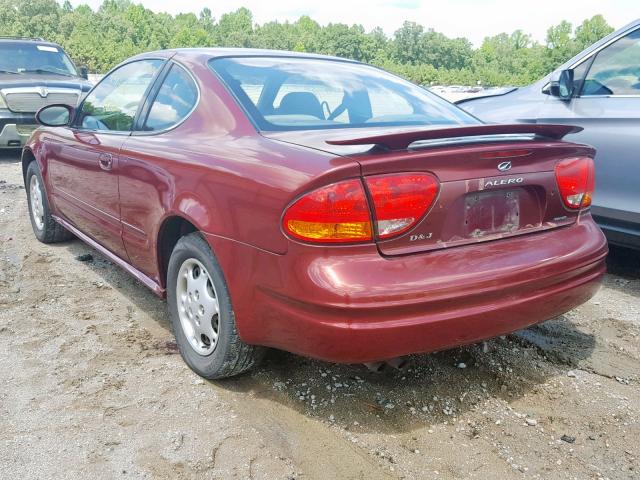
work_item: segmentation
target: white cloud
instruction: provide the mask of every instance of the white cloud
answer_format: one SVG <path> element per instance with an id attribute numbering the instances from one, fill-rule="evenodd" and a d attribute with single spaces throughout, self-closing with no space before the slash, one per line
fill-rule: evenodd
<path id="1" fill-rule="evenodd" d="M 183 0 L 179 2 L 172 0 L 133 0 L 155 11 L 164 11 L 174 14 L 182 12 L 199 12 L 205 7 L 209 7 L 217 19 L 223 14 L 244 6 L 251 10 L 257 23 L 262 23 L 273 20 L 293 21 L 305 13 L 322 24 L 336 22 L 361 24 L 368 30 L 380 25 L 389 36 L 406 20 L 414 21 L 453 37 L 464 36 L 478 46 L 485 36 L 521 29 L 538 40 L 544 40 L 547 28 L 567 19 L 575 25 L 596 14 L 603 14 L 611 25 L 618 28 L 640 17 L 640 2 L 636 0 L 589 0 L 571 1 L 543 0 L 532 1 L 500 0 L 443 0 L 439 1 L 423 0 L 298 0 L 294 2 L 255 0 L 234 1 L 228 0 Z M 101 0 L 72 0 L 72 5 L 87 4 L 95 8 L 102 4 Z"/>

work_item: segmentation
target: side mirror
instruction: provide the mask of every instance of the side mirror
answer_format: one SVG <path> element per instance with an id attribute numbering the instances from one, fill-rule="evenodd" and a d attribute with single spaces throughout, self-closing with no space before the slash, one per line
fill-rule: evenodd
<path id="1" fill-rule="evenodd" d="M 556 78 L 551 80 L 549 87 L 549 93 L 553 96 L 557 97 L 562 100 L 566 101 L 570 100 L 573 96 L 575 88 L 574 81 L 574 72 L 571 68 L 566 70 L 562 70 Z"/>
<path id="2" fill-rule="evenodd" d="M 40 125 L 54 127 L 69 126 L 74 108 L 68 105 L 58 104 L 52 104 L 54 105 L 45 106 L 36 113 L 36 120 Z"/>
<path id="3" fill-rule="evenodd" d="M 88 70 L 87 66 L 80 66 L 78 69 L 80 77 L 86 80 L 88 79 Z"/>

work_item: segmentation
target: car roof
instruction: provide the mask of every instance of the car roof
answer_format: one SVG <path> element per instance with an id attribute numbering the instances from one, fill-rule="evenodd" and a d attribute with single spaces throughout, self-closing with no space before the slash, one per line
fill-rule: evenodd
<path id="1" fill-rule="evenodd" d="M 6 37 L 0 36 L 0 43 L 7 43 L 25 45 L 38 45 L 49 46 L 58 48 L 62 49 L 62 47 L 58 44 L 51 42 L 45 40 L 40 38 L 34 38 L 12 37 Z"/>
<path id="2" fill-rule="evenodd" d="M 153 51 L 140 54 L 128 60 L 156 57 L 169 58 L 175 56 L 179 57 L 197 59 L 210 59 L 226 57 L 250 56 L 277 57 L 305 58 L 329 60 L 354 63 L 361 63 L 354 60 L 333 56 L 302 52 L 296 52 L 281 50 L 260 49 L 250 48 L 202 47 L 200 48 L 181 48 Z"/>

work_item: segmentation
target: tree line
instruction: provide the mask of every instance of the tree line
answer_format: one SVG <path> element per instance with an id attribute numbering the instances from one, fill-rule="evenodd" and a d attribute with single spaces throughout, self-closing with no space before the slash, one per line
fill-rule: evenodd
<path id="1" fill-rule="evenodd" d="M 93 72 L 102 74 L 127 57 L 145 51 L 178 47 L 248 47 L 278 49 L 334 55 L 374 64 L 399 74 L 418 84 L 480 84 L 490 86 L 527 84 L 543 76 L 586 47 L 614 30 L 601 15 L 597 15 L 574 27 L 567 20 L 549 28 L 544 43 L 534 41 L 530 35 L 520 30 L 486 37 L 478 49 L 466 38 L 452 38 L 412 21 L 407 21 L 389 38 L 380 27 L 367 32 L 361 25 L 333 23 L 324 26 L 305 15 L 294 22 L 271 21 L 260 25 L 254 22 L 250 11 L 244 7 L 216 18 L 210 8 L 204 8 L 199 14 L 183 13 L 174 16 L 166 13 L 156 13 L 129 0 L 105 0 L 96 12 L 84 4 L 75 8 L 66 0 L 62 5 L 54 0 L 0 0 L 0 35 L 39 37 L 61 44 L 78 65 L 85 65 Z"/>

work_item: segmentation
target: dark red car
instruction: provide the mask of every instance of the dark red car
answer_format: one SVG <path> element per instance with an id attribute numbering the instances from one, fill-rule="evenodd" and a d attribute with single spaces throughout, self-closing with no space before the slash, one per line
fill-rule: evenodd
<path id="1" fill-rule="evenodd" d="M 255 364 L 266 346 L 334 362 L 370 362 L 452 347 L 511 332 L 554 317 L 586 301 L 596 292 L 605 270 L 606 241 L 589 213 L 594 176 L 591 147 L 560 141 L 576 127 L 548 125 L 487 125 L 425 90 L 377 68 L 337 58 L 268 51 L 233 49 L 185 49 L 150 53 L 134 57 L 111 71 L 78 106 L 48 106 L 39 112 L 40 127 L 26 146 L 22 159 L 34 233 L 43 243 L 68 239 L 71 232 L 126 269 L 160 296 L 167 296 L 175 336 L 185 361 L 199 374 L 211 379 L 238 374 Z"/>

